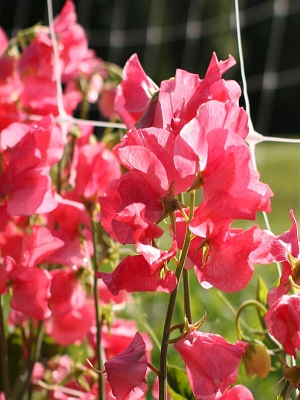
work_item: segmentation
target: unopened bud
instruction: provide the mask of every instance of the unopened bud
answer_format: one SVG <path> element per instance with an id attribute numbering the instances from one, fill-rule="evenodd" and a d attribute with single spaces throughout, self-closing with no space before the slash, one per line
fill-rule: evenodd
<path id="1" fill-rule="evenodd" d="M 247 376 L 252 377 L 250 376 L 256 375 L 260 378 L 265 378 L 268 374 L 270 370 L 271 364 L 271 358 L 268 352 L 266 347 L 261 343 L 257 341 L 251 341 L 249 344 L 243 357 L 243 361 L 244 363 Z"/>

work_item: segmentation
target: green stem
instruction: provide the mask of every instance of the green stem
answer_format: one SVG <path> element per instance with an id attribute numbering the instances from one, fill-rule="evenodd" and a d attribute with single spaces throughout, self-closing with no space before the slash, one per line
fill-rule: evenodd
<path id="1" fill-rule="evenodd" d="M 101 370 L 103 369 L 103 363 L 101 342 L 102 330 L 101 316 L 100 311 L 99 300 L 98 285 L 96 277 L 94 276 L 93 294 L 95 306 L 96 330 L 96 355 L 98 362 L 98 369 Z M 97 230 L 96 224 L 92 216 L 91 218 L 92 232 L 94 252 L 93 259 L 93 264 L 94 272 L 96 272 L 98 267 L 97 246 Z M 98 374 L 98 392 L 99 400 L 104 400 L 105 396 L 103 374 Z"/>
<path id="2" fill-rule="evenodd" d="M 189 324 L 192 324 L 192 317 L 190 299 L 190 288 L 188 270 L 184 269 L 183 269 L 183 280 L 184 300 L 184 307 L 185 315 L 187 319 Z"/>
<path id="3" fill-rule="evenodd" d="M 3 308 L 3 297 L 4 296 L 0 295 L 0 332 L 1 354 L 1 360 L 2 380 L 3 388 L 5 399 L 8 400 L 10 399 L 10 394 L 9 375 L 8 360 L 8 356 L 7 343 L 5 333 L 4 319 Z"/>
<path id="4" fill-rule="evenodd" d="M 249 301 L 245 301 L 239 308 L 236 314 L 235 321 L 235 325 L 237 336 L 238 339 L 242 339 L 243 335 L 241 329 L 240 330 L 239 319 L 241 314 L 244 309 L 250 306 L 252 306 L 256 307 L 256 309 L 261 311 L 265 314 L 267 311 L 266 307 L 263 304 L 256 300 L 247 300 Z"/>
<path id="5" fill-rule="evenodd" d="M 188 270 L 184 269 L 183 272 L 183 280 L 184 300 L 184 307 L 185 315 L 190 325 L 191 323 L 192 325 L 192 316 L 190 298 L 190 292 L 189 275 Z M 194 213 L 195 195 L 195 190 L 192 190 L 190 194 L 190 219 L 191 219 Z"/>
<path id="6" fill-rule="evenodd" d="M 24 382 L 19 393 L 16 397 L 18 400 L 22 400 L 25 393 L 27 391 L 30 384 L 31 378 L 35 363 L 38 359 L 40 356 L 43 334 L 43 321 L 39 321 L 37 330 L 36 343 L 35 347 L 34 352 L 29 361 L 27 371 L 26 369 L 25 377 L 23 377 Z"/>
<path id="7" fill-rule="evenodd" d="M 164 326 L 162 340 L 160 358 L 159 381 L 159 400 L 166 400 L 167 378 L 167 363 L 168 343 L 173 315 L 174 311 L 177 294 L 180 280 L 190 244 L 191 240 L 191 232 L 187 226 L 187 229 L 184 243 L 176 271 L 176 275 L 178 282 L 176 287 L 173 292 L 171 292 L 168 305 Z M 192 194 L 190 202 L 190 221 L 193 216 L 194 204 L 195 196 Z"/>

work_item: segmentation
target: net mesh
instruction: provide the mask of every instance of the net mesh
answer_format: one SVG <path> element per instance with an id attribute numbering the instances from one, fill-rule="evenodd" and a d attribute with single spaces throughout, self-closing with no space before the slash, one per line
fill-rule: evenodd
<path id="1" fill-rule="evenodd" d="M 220 59 L 226 59 L 229 52 L 238 59 L 238 53 L 235 36 L 236 26 L 234 2 L 221 2 L 217 0 L 174 0 L 171 5 L 165 0 L 75 0 L 79 23 L 83 26 L 88 35 L 90 47 L 94 49 L 100 57 L 122 66 L 133 52 L 137 52 L 145 70 L 157 82 L 174 75 L 175 66 L 201 75 L 210 58 L 213 48 Z M 300 117 L 295 101 L 300 85 L 300 53 L 298 49 L 297 39 L 299 35 L 300 11 L 300 2 L 296 0 L 271 0 L 261 1 L 241 0 L 239 6 L 240 10 L 239 14 L 244 47 L 244 54 L 249 94 L 252 105 L 252 117 L 257 129 L 265 133 L 279 136 L 299 133 Z M 48 22 L 47 2 L 38 0 L 26 0 L 26 8 L 23 0 L 8 1 L 0 0 L 0 23 L 10 36 L 38 21 Z M 64 4 L 64 0 L 52 0 L 54 16 L 58 13 Z M 232 78 L 239 80 L 237 68 Z"/>
<path id="2" fill-rule="evenodd" d="M 76 0 L 76 5 L 79 23 L 83 26 L 88 36 L 90 48 L 95 49 L 98 55 L 106 60 L 123 65 L 133 52 L 137 52 L 148 75 L 158 82 L 174 75 L 174 67 L 180 67 L 201 75 L 211 56 L 214 49 L 220 59 L 225 59 L 232 52 L 240 66 L 232 77 L 242 83 L 245 107 L 250 117 L 250 134 L 248 140 L 252 153 L 255 167 L 257 144 L 264 142 L 277 142 L 279 147 L 284 143 L 300 143 L 300 139 L 293 138 L 291 134 L 299 131 L 300 124 L 298 106 L 295 100 L 300 86 L 300 52 L 297 52 L 297 42 L 295 38 L 300 20 L 300 0 L 242 1 L 223 2 L 212 0 L 174 0 L 170 9 L 170 3 L 165 0 Z M 26 0 L 26 8 L 23 0 L 9 1 L 0 0 L 0 25 L 4 27 L 9 36 L 14 36 L 19 31 L 39 21 L 52 24 L 54 15 L 58 14 L 65 1 L 51 0 Z M 65 113 L 63 106 L 61 84 L 57 57 L 56 70 L 58 101 L 60 112 L 57 122 L 71 121 L 97 126 L 124 126 L 103 121 L 89 121 L 72 118 Z M 58 55 L 55 35 L 52 30 L 52 38 L 54 50 Z M 265 213 L 264 219 L 267 229 L 272 229 Z M 270 132 L 281 137 L 268 136 Z"/>
<path id="3" fill-rule="evenodd" d="M 137 52 L 147 74 L 157 82 L 174 75 L 176 66 L 202 75 L 214 49 L 221 60 L 227 58 L 229 53 L 233 54 L 241 68 L 235 68 L 232 78 L 238 80 L 243 86 L 245 107 L 249 114 L 254 125 L 249 140 L 253 155 L 254 164 L 256 164 L 255 151 L 257 143 L 266 141 L 300 143 L 292 134 L 299 132 L 300 116 L 296 99 L 300 84 L 300 54 L 298 50 L 297 37 L 300 18 L 300 2 L 296 0 L 269 0 L 263 1 L 245 0 L 226 2 L 214 0 L 174 0 L 171 8 L 169 2 L 162 0 L 74 0 L 78 16 L 78 21 L 84 28 L 89 38 L 89 47 L 94 49 L 99 56 L 122 66 L 133 52 Z M 42 1 L 38 0 L 27 0 L 25 8 L 23 0 L 9 1 L 0 0 L 0 23 L 11 37 L 16 35 L 18 31 L 40 21 L 46 24 L 61 10 L 65 0 Z M 98 121 L 85 122 L 96 126 L 109 126 L 109 123 Z M 69 119 L 61 105 L 60 122 Z M 58 97 L 60 92 L 60 80 L 58 71 Z M 270 228 L 266 215 L 265 222 Z M 52 39 L 55 45 L 55 35 Z M 267 136 L 271 133 L 273 137 Z"/>

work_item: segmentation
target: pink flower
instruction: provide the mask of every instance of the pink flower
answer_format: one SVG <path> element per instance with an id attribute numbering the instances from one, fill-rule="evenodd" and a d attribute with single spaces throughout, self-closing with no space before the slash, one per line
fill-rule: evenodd
<path id="1" fill-rule="evenodd" d="M 224 338 L 218 335 L 193 330 L 187 334 L 174 345 L 174 349 L 178 351 L 186 365 L 187 376 L 196 399 L 197 400 L 211 400 L 215 399 L 218 392 L 222 393 L 232 384 L 236 381 L 238 372 L 238 367 L 241 361 L 243 355 L 246 349 L 247 343 L 238 341 L 233 345 L 226 342 Z"/>
<path id="2" fill-rule="evenodd" d="M 147 386 L 144 381 L 145 379 L 147 367 L 147 359 L 145 343 L 141 335 L 137 332 L 131 344 L 122 352 L 105 362 L 104 364 L 107 377 L 112 389 L 114 396 L 119 400 L 132 400 L 141 398 L 147 390 Z"/>
<path id="3" fill-rule="evenodd" d="M 14 259 L 8 256 L 5 256 L 2 262 L 2 264 L 0 268 L 0 294 L 4 294 L 6 290 L 6 285 L 12 274 L 14 269 L 15 269 L 15 263 Z"/>
<path id="4" fill-rule="evenodd" d="M 177 253 L 177 245 L 174 241 L 171 251 L 167 252 L 148 246 L 139 245 L 139 251 L 143 254 L 135 256 L 127 256 L 117 267 L 113 273 L 98 272 L 97 276 L 102 278 L 104 282 L 112 293 L 112 294 L 117 295 L 121 289 L 131 292 L 147 291 L 170 292 L 174 290 L 177 284 L 177 280 L 173 271 L 163 271 L 166 262 Z"/>
<path id="5" fill-rule="evenodd" d="M 247 118 L 244 112 L 235 105 L 228 103 L 223 104 L 215 101 L 211 101 L 200 108 L 195 118 L 188 123 L 180 132 L 176 139 L 174 153 L 175 166 L 178 170 L 181 176 L 190 177 L 194 187 L 203 189 L 203 200 L 210 208 L 214 206 L 216 214 L 214 218 L 231 218 L 254 219 L 256 211 L 270 211 L 270 198 L 273 194 L 268 185 L 259 182 L 259 176 L 252 166 L 250 150 L 244 141 L 248 131 L 247 126 Z"/>
<path id="6" fill-rule="evenodd" d="M 163 208 L 160 199 L 160 195 L 156 188 L 153 188 L 146 179 L 145 175 L 141 174 L 136 170 L 132 170 L 122 175 L 120 179 L 112 182 L 108 187 L 104 195 L 99 197 L 99 201 L 101 208 L 101 221 L 106 232 L 115 240 L 124 244 L 131 244 L 139 242 L 147 244 L 151 243 L 152 239 L 159 237 L 163 234 L 163 230 L 154 223 L 159 220 L 163 212 Z M 148 180 L 152 181 L 150 175 Z"/>
<path id="7" fill-rule="evenodd" d="M 173 195 L 186 191 L 193 182 L 180 175 L 174 162 L 174 149 L 176 137 L 173 132 L 167 130 L 154 128 L 146 128 L 144 129 L 132 129 L 122 138 L 121 143 L 114 148 L 114 151 L 123 165 L 130 170 L 134 169 L 138 170 L 140 174 L 144 176 L 151 186 L 156 189 L 162 199 L 171 190 Z"/>
<path id="8" fill-rule="evenodd" d="M 71 311 L 65 314 L 61 315 L 56 315 L 45 321 L 45 327 L 46 333 L 50 336 L 59 344 L 63 346 L 68 346 L 74 343 L 80 344 L 88 333 L 90 329 L 93 324 L 95 317 L 95 313 L 93 304 L 91 302 L 87 302 L 83 305 L 79 304 L 77 307 L 73 307 Z"/>
<path id="9" fill-rule="evenodd" d="M 54 237 L 48 229 L 42 226 L 38 225 L 32 225 L 32 231 L 28 236 L 24 236 L 23 243 L 23 257 L 21 261 L 22 265 L 26 267 L 33 267 L 37 265 L 42 262 L 45 262 L 50 255 L 58 249 L 62 247 L 64 243 L 60 238 Z"/>
<path id="10" fill-rule="evenodd" d="M 50 289 L 51 295 L 49 299 L 50 308 L 54 316 L 62 316 L 67 314 L 76 308 L 76 309 L 80 308 L 85 304 L 86 300 L 85 292 L 82 287 L 80 282 L 75 278 L 75 272 L 70 268 L 65 268 L 63 269 L 55 269 L 50 272 L 52 277 L 51 285 Z"/>
<path id="11" fill-rule="evenodd" d="M 105 355 L 107 359 L 111 358 L 125 350 L 130 344 L 136 334 L 137 328 L 136 322 L 134 320 L 115 318 L 114 319 L 111 326 L 103 325 L 102 330 L 102 346 L 105 351 Z M 96 348 L 96 326 L 93 326 L 90 331 L 88 335 L 89 342 L 95 350 Z M 146 333 L 141 333 L 146 346 L 146 350 L 148 355 L 148 359 L 150 359 L 150 352 L 152 349 L 152 344 Z"/>
<path id="12" fill-rule="evenodd" d="M 128 128 L 133 128 L 143 115 L 149 106 L 151 101 L 152 96 L 158 89 L 157 85 L 148 77 L 141 66 L 137 55 L 133 54 L 129 59 L 123 69 L 123 80 L 118 87 L 115 102 L 115 111 Z M 145 126 L 150 126 L 151 124 Z"/>
<path id="13" fill-rule="evenodd" d="M 198 213 L 199 218 L 196 225 L 190 223 L 190 230 L 196 235 L 193 239 L 190 245 L 187 257 L 186 269 L 194 267 L 196 275 L 201 285 L 207 288 L 213 286 L 221 290 L 228 292 L 233 292 L 243 289 L 248 283 L 253 275 L 254 267 L 254 263 L 269 263 L 273 261 L 277 261 L 282 255 L 285 248 L 282 242 L 278 241 L 269 234 L 255 226 L 246 230 L 231 228 L 231 220 L 222 220 L 214 219 L 214 213 L 209 214 L 201 213 L 201 209 Z M 178 212 L 176 227 L 176 238 L 179 248 L 182 248 L 186 229 L 186 223 Z"/>
<path id="14" fill-rule="evenodd" d="M 289 230 L 278 236 L 280 240 L 287 244 L 285 257 L 278 261 L 282 261 L 282 272 L 279 285 L 268 292 L 268 303 L 270 306 L 283 295 L 287 294 L 291 288 L 290 278 L 292 278 L 296 284 L 300 284 L 299 277 L 299 268 L 297 260 L 299 256 L 299 248 L 298 229 L 297 222 L 294 215 L 291 209 L 290 215 L 292 222 L 292 226 Z M 295 260 L 295 265 L 292 265 L 291 259 L 287 255 L 289 252 Z"/>
<path id="15" fill-rule="evenodd" d="M 252 394 L 249 389 L 241 385 L 236 385 L 231 389 L 227 392 L 220 396 L 216 396 L 216 399 L 221 400 L 254 400 L 254 398 Z"/>
<path id="16" fill-rule="evenodd" d="M 14 277 L 12 281 L 13 294 L 10 305 L 14 309 L 23 313 L 28 316 L 39 320 L 47 318 L 52 314 L 48 307 L 48 302 L 50 295 L 51 276 L 49 272 L 43 269 L 33 268 L 25 268 L 21 270 Z"/>
<path id="17" fill-rule="evenodd" d="M 84 198 L 88 199 L 94 196 L 102 195 L 110 182 L 120 177 L 120 166 L 112 152 L 105 148 L 104 143 L 98 143 L 94 145 L 87 144 L 79 147 L 75 147 L 75 150 L 70 174 L 71 174 L 69 182 L 74 188 L 72 195 L 73 200 L 81 201 Z"/>
<path id="18" fill-rule="evenodd" d="M 300 297 L 298 293 L 297 295 L 291 295 L 293 296 L 285 295 L 281 296 L 278 300 L 273 303 L 265 315 L 265 321 L 269 331 L 283 346 L 286 353 L 296 357 L 296 349 L 300 350 Z"/>
<path id="19" fill-rule="evenodd" d="M 50 167 L 56 162 L 50 154 L 50 148 L 49 143 L 51 134 L 44 131 L 45 124 L 41 126 L 39 131 L 38 126 L 34 128 L 27 125 L 19 123 L 13 123 L 6 129 L 1 132 L 0 141 L 0 148 L 2 152 L 2 173 L 0 176 L 0 197 L 9 197 L 7 211 L 12 215 L 30 215 L 36 213 L 44 213 L 53 210 L 57 205 L 52 194 L 51 185 L 51 180 L 49 175 Z M 48 140 L 43 140 L 43 135 L 48 136 Z M 48 124 L 47 129 L 52 129 Z M 39 132 L 41 137 L 37 138 Z M 50 142 L 55 143 L 56 139 Z M 60 146 L 64 147 L 61 141 Z M 47 150 L 44 147 L 49 146 Z"/>
<path id="20" fill-rule="evenodd" d="M 166 129 L 171 129 L 177 132 L 195 116 L 198 109 L 202 104 L 212 99 L 237 101 L 238 86 L 236 83 L 231 85 L 225 84 L 221 77 L 229 68 L 235 64 L 235 59 L 231 56 L 225 61 L 218 61 L 216 54 L 214 52 L 212 58 L 207 70 L 205 77 L 201 80 L 198 75 L 189 73 L 183 70 L 177 70 L 174 79 L 161 82 L 159 94 L 154 117 L 153 126 Z M 233 89 L 233 93 L 231 96 L 229 90 Z"/>
<path id="21" fill-rule="evenodd" d="M 92 56 L 93 54 L 88 48 L 88 41 L 83 27 L 77 23 L 77 18 L 75 10 L 75 6 L 72 0 L 67 0 L 64 5 L 60 13 L 55 17 L 54 24 L 54 28 L 59 40 L 60 59 L 62 60 L 63 66 L 63 71 L 62 78 L 64 82 L 72 77 L 76 76 L 80 62 Z"/>
<path id="22" fill-rule="evenodd" d="M 55 198 L 58 204 L 58 205 L 51 213 L 47 214 L 47 226 L 55 237 L 63 241 L 63 246 L 58 249 L 49 256 L 48 262 L 56 264 L 60 264 L 72 267 L 74 265 L 79 266 L 83 265 L 86 256 L 86 252 L 82 243 L 82 236 L 80 230 L 80 226 L 89 226 L 89 219 L 85 208 L 82 203 L 66 199 L 55 193 Z"/>

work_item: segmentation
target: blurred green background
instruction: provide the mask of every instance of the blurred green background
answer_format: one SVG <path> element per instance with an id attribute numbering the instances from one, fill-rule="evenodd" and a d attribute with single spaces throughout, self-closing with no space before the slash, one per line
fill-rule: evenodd
<path id="1" fill-rule="evenodd" d="M 147 73 L 157 83 L 174 75 L 176 68 L 184 68 L 203 77 L 214 50 L 220 59 L 226 59 L 230 52 L 237 60 L 237 65 L 225 76 L 241 82 L 236 38 L 233 0 L 75 0 L 79 21 L 86 30 L 90 45 L 101 58 L 123 66 L 132 53 L 137 53 Z M 300 84 L 300 30 L 300 0 L 241 0 L 240 5 L 244 58 L 253 120 L 256 130 L 265 135 L 284 137 L 298 137 L 300 130 L 299 94 Z M 256 150 L 257 162 L 262 181 L 269 184 L 274 193 L 272 201 L 272 213 L 268 216 L 274 234 L 279 234 L 291 227 L 289 212 L 292 208 L 298 221 L 300 217 L 300 145 L 294 144 L 264 142 L 257 145 Z M 278 276 L 276 265 L 268 266 L 257 266 L 254 276 L 246 290 L 235 294 L 219 294 L 216 289 L 203 290 L 191 273 L 192 309 L 195 320 L 200 319 L 206 311 L 207 317 L 203 330 L 221 334 L 230 342 L 235 342 L 234 312 L 244 301 L 255 297 L 258 276 L 262 276 L 268 287 L 272 288 L 277 282 Z M 41 21 L 48 24 L 46 0 L 0 0 L 0 24 L 10 36 L 15 35 L 17 31 Z M 160 340 L 168 296 L 163 294 L 143 294 L 141 300 L 136 297 L 136 306 L 141 301 L 140 312 Z M 266 379 L 248 378 L 242 373 L 240 382 L 250 388 L 256 400 L 265 399 L 275 399 L 281 385 L 277 384 L 282 376 L 278 373 L 272 372 Z M 65 0 L 53 0 L 54 14 L 58 14 Z M 182 309 L 177 307 L 174 323 L 182 321 Z M 171 351 L 174 363 L 183 366 L 183 362 Z M 256 222 L 265 229 L 263 218 L 259 215 Z M 153 363 L 157 366 L 157 352 L 153 351 Z M 250 313 L 249 318 L 255 323 L 257 315 Z M 95 109 L 94 118 L 98 117 Z"/>

